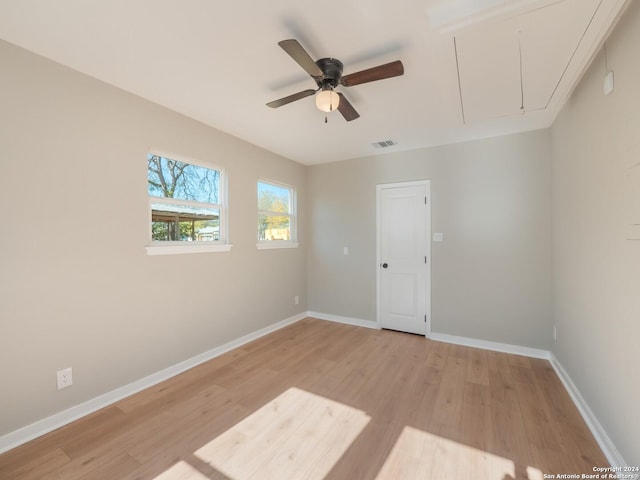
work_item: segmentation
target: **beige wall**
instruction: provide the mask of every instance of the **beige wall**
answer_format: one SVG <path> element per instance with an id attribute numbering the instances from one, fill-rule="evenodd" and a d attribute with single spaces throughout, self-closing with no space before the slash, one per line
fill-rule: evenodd
<path id="1" fill-rule="evenodd" d="M 375 322 L 376 314 L 376 184 L 423 179 L 431 179 L 432 207 L 432 232 L 444 232 L 444 243 L 432 243 L 432 331 L 485 340 L 538 348 L 549 348 L 551 339 L 550 164 L 550 136 L 547 130 L 485 140 L 312 166 L 308 175 L 310 232 L 308 254 L 308 274 L 309 310 Z M 349 256 L 343 256 L 343 246 L 349 247 Z"/>
<path id="2" fill-rule="evenodd" d="M 588 71 L 551 130 L 321 165 L 307 168 L 0 41 L 0 163 L 1 167 L 0 214 L 3 221 L 0 237 L 0 413 L 1 435 L 305 310 L 375 321 L 376 266 L 375 185 L 384 183 L 430 178 L 432 190 L 432 232 L 444 232 L 444 243 L 432 243 L 432 330 L 441 333 L 553 350 L 628 463 L 640 464 L 638 402 L 640 385 L 635 367 L 640 336 L 640 241 L 626 241 L 625 178 L 627 165 L 640 155 L 640 63 L 636 61 L 640 35 L 640 4 L 635 1 L 607 43 L 609 65 L 616 71 L 616 91 L 606 98 L 601 92 L 604 69 L 602 53 Z M 171 151 L 227 168 L 230 188 L 231 253 L 148 257 L 143 249 L 147 241 L 146 154 L 149 148 Z M 257 251 L 255 245 L 256 214 L 255 181 L 260 176 L 298 186 L 301 248 L 294 250 Z M 61 391 L 55 389 L 55 370 L 70 366 L 74 368 L 75 386 Z M 554 321 L 558 330 L 557 343 L 550 339 Z M 293 295 L 300 295 L 301 305 L 293 306 Z"/>
<path id="3" fill-rule="evenodd" d="M 633 2 L 606 44 L 609 68 L 615 71 L 615 91 L 606 97 L 602 90 L 605 71 L 604 57 L 601 51 L 552 128 L 553 156 L 553 245 L 555 314 L 558 334 L 554 352 L 627 462 L 632 465 L 640 465 L 640 415 L 637 408 L 640 395 L 640 375 L 638 371 L 638 355 L 640 343 L 640 240 L 626 240 L 627 228 L 626 174 L 629 163 L 640 162 L 640 66 L 638 50 L 640 43 L 640 2 Z"/>
<path id="4" fill-rule="evenodd" d="M 305 232 L 306 168 L 112 87 L 0 41 L 0 216 L 2 223 L 0 238 L 0 388 L 0 435 L 148 375 L 217 346 L 306 310 L 306 274 Z M 230 253 L 161 256 L 146 256 L 147 234 L 146 153 L 150 147 L 172 152 L 225 167 L 229 178 L 230 231 L 233 248 Z M 300 216 L 300 249 L 256 251 L 256 181 L 259 176 L 297 186 Z M 72 366 L 75 385 L 57 392 L 55 371 Z M 293 296 L 300 295 L 301 304 L 294 307 Z"/>

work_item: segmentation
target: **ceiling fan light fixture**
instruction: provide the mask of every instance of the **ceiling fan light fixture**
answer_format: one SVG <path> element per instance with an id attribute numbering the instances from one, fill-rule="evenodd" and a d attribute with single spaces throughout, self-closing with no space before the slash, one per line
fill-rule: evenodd
<path id="1" fill-rule="evenodd" d="M 319 110 L 329 113 L 337 109 L 340 101 L 340 97 L 337 93 L 330 89 L 326 89 L 320 91 L 316 96 L 316 105 Z"/>
<path id="2" fill-rule="evenodd" d="M 314 61 L 296 39 L 286 39 L 277 43 L 305 72 L 310 75 L 318 88 L 304 90 L 265 104 L 271 108 L 277 108 L 310 96 L 316 95 L 316 107 L 323 112 L 328 113 L 338 110 L 347 123 L 361 117 L 346 97 L 341 93 L 335 93 L 333 89 L 339 86 L 348 87 L 404 75 L 404 67 L 400 60 L 373 67 L 343 76 L 343 65 L 340 60 L 328 57 Z M 327 115 L 325 115 L 325 124 L 327 121 Z"/>

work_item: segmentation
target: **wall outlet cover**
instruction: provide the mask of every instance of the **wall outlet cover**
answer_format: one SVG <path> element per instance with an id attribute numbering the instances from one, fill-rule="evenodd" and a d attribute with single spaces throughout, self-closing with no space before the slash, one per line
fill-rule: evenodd
<path id="1" fill-rule="evenodd" d="M 73 384 L 72 372 L 72 368 L 67 368 L 57 372 L 57 386 L 58 390 L 69 387 Z"/>

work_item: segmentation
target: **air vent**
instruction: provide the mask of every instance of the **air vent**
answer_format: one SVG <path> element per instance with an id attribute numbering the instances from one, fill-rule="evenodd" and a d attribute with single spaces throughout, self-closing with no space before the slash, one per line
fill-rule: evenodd
<path id="1" fill-rule="evenodd" d="M 396 142 L 392 140 L 387 140 L 385 141 L 375 142 L 371 144 L 374 148 L 386 148 L 397 145 L 397 142 Z"/>

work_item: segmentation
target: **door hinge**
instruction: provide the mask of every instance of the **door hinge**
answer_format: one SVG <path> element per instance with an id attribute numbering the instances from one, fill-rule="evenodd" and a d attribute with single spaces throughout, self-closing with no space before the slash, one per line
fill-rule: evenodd
<path id="1" fill-rule="evenodd" d="M 424 318 L 425 324 L 427 321 L 427 317 L 425 314 Z"/>
<path id="2" fill-rule="evenodd" d="M 424 260 L 425 265 L 427 262 L 427 258 L 425 255 Z"/>
<path id="3" fill-rule="evenodd" d="M 425 206 L 427 203 L 427 198 L 425 195 L 424 200 Z"/>

